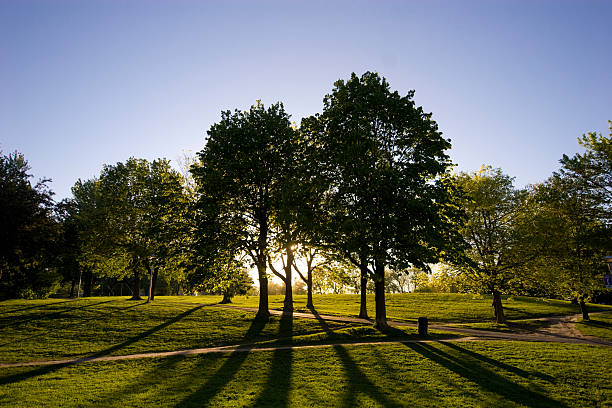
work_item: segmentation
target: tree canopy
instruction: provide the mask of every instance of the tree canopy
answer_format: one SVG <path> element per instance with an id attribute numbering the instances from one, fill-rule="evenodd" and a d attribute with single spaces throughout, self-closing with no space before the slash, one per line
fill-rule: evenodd
<path id="1" fill-rule="evenodd" d="M 338 80 L 331 94 L 325 96 L 323 113 L 307 119 L 303 125 L 318 150 L 317 160 L 322 178 L 327 186 L 323 204 L 325 225 L 321 230 L 327 242 L 335 245 L 358 266 L 366 266 L 376 285 L 376 324 L 381 328 L 387 328 L 384 298 L 384 270 L 389 265 L 400 268 L 411 266 L 427 268 L 429 263 L 437 262 L 456 240 L 452 235 L 460 214 L 454 203 L 454 192 L 450 177 L 451 160 L 445 151 L 450 148 L 450 140 L 444 139 L 431 115 L 415 105 L 412 90 L 405 97 L 391 91 L 386 80 L 375 73 L 368 72 L 359 77 L 353 73 L 348 81 Z"/>

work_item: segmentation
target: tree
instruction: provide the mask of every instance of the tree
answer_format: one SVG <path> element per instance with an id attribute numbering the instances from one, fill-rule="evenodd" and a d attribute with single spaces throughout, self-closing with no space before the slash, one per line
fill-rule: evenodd
<path id="1" fill-rule="evenodd" d="M 555 294 L 568 298 L 576 299 L 579 303 L 584 320 L 590 320 L 586 303 L 602 286 L 602 277 L 606 268 L 602 261 L 610 247 L 609 228 L 595 215 L 601 207 L 600 197 L 585 189 L 583 180 L 566 174 L 556 173 L 544 183 L 534 186 L 530 199 L 538 205 L 538 211 L 531 226 L 535 232 L 535 238 L 542 249 L 538 257 L 528 265 L 531 278 L 537 286 L 546 287 L 552 286 Z"/>
<path id="2" fill-rule="evenodd" d="M 458 240 L 454 233 L 460 212 L 454 204 L 454 190 L 448 173 L 452 163 L 445 152 L 450 146 L 450 141 L 443 138 L 431 116 L 415 105 L 412 91 L 403 97 L 397 92 L 391 92 L 387 81 L 375 73 L 368 72 L 358 78 L 354 73 L 348 81 L 338 80 L 331 94 L 325 96 L 323 113 L 306 120 L 303 127 L 318 148 L 318 164 L 321 175 L 328 187 L 324 197 L 325 221 L 325 242 L 334 245 L 358 267 L 372 277 L 375 283 L 376 326 L 381 329 L 387 329 L 385 298 L 385 270 L 389 265 L 401 269 L 411 266 L 427 269 L 429 263 L 436 263 Z"/>
<path id="3" fill-rule="evenodd" d="M 170 167 L 169 161 L 161 158 L 152 162 L 142 159 L 129 158 L 125 163 L 105 166 L 98 179 L 77 182 L 73 189 L 78 216 L 80 221 L 83 246 L 82 266 L 103 276 L 124 276 L 130 271 L 134 277 L 133 299 L 140 299 L 140 275 L 143 270 L 149 274 L 149 302 L 154 299 L 155 283 L 160 272 L 180 270 L 181 260 L 186 250 L 185 243 L 190 232 L 190 226 L 188 217 L 189 203 L 182 184 L 181 176 Z"/>
<path id="4" fill-rule="evenodd" d="M 291 160 L 289 144 L 294 140 L 296 134 L 282 105 L 278 102 L 267 109 L 259 102 L 248 111 L 222 112 L 221 120 L 209 128 L 207 141 L 203 150 L 198 153 L 200 165 L 192 167 L 192 173 L 198 186 L 198 234 L 203 247 L 210 245 L 218 245 L 229 250 L 234 249 L 236 258 L 246 254 L 257 268 L 260 291 L 258 317 L 268 318 L 268 285 L 267 268 L 271 247 L 271 231 L 273 220 L 278 211 L 278 205 L 284 201 L 280 198 L 285 190 L 287 161 Z M 285 247 L 291 248 L 290 240 L 286 240 Z"/>
<path id="5" fill-rule="evenodd" d="M 60 236 L 60 228 L 54 214 L 53 194 L 47 186 L 48 179 L 41 179 L 33 186 L 30 181 L 29 166 L 24 156 L 17 152 L 6 155 L 0 153 L 0 298 L 27 297 L 46 297 L 57 286 L 56 261 L 57 246 Z"/>
<path id="6" fill-rule="evenodd" d="M 608 121 L 610 132 L 608 136 L 591 132 L 583 135 L 577 142 L 587 150 L 582 154 L 576 154 L 571 158 L 564 154 L 560 162 L 563 166 L 559 174 L 575 179 L 582 184 L 581 189 L 588 193 L 593 207 L 588 210 L 599 219 L 607 223 L 612 223 L 612 121 Z"/>
<path id="7" fill-rule="evenodd" d="M 513 272 L 528 260 L 520 251 L 523 246 L 524 236 L 520 236 L 517 222 L 525 203 L 526 191 L 514 189 L 512 178 L 504 174 L 501 169 L 484 166 L 475 173 L 460 173 L 456 178 L 457 185 L 468 195 L 462 204 L 468 219 L 460 231 L 468 247 L 465 252 L 466 256 L 455 258 L 454 263 L 459 267 L 476 283 L 493 296 L 493 304 L 496 321 L 500 323 L 505 321 L 501 296 L 502 291 L 506 286 Z"/>

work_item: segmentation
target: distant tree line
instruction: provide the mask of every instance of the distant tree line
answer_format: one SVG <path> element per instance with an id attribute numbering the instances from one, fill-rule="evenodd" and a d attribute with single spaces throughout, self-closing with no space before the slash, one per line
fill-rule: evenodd
<path id="1" fill-rule="evenodd" d="M 151 302 L 157 293 L 220 293 L 224 302 L 251 289 L 250 269 L 257 271 L 259 302 L 258 317 L 269 317 L 268 293 L 284 291 L 284 313 L 293 312 L 293 292 L 307 294 L 307 307 L 314 308 L 312 293 L 360 292 L 360 317 L 367 317 L 366 293 L 375 293 L 375 325 L 386 330 L 385 293 L 415 290 L 465 291 L 491 294 L 495 320 L 504 322 L 502 294 L 519 294 L 569 298 L 579 303 L 587 319 L 586 302 L 603 291 L 604 255 L 609 254 L 612 192 L 612 134 L 585 134 L 579 141 L 585 152 L 561 159 L 561 169 L 545 181 L 519 190 L 501 169 L 484 166 L 477 172 L 453 174 L 449 156 L 450 140 L 443 137 L 434 119 L 413 101 L 414 91 L 402 96 L 377 74 L 369 72 L 338 81 L 323 101 L 323 111 L 294 124 L 280 102 L 267 107 L 259 101 L 248 110 L 224 111 L 207 132 L 204 148 L 178 172 L 165 158 L 152 161 L 136 158 L 103 167 L 98 177 L 75 182 L 72 198 L 55 204 L 44 179 L 32 186 L 27 162 L 19 152 L 1 156 L 2 242 L 0 260 L 0 297 L 44 297 L 57 291 L 60 284 L 73 296 L 100 294 L 128 294 L 139 300 L 144 287 Z M 275 275 L 282 285 L 269 281 Z M 433 278 L 424 275 L 434 268 Z"/>

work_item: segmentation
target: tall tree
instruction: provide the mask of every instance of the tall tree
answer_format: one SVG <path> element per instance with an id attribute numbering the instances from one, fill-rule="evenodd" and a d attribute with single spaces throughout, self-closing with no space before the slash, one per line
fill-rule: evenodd
<path id="1" fill-rule="evenodd" d="M 557 295 L 574 298 L 578 301 L 584 320 L 590 320 L 586 303 L 595 292 L 603 287 L 602 278 L 606 268 L 602 260 L 610 246 L 609 230 L 594 213 L 600 203 L 599 198 L 584 190 L 584 184 L 582 180 L 557 173 L 544 183 L 534 186 L 531 198 L 539 208 L 531 224 L 535 237 L 542 249 L 536 259 L 528 265 L 532 279 L 542 286 L 549 286 L 552 281 Z M 538 278 L 546 280 L 537 282 Z"/>
<path id="2" fill-rule="evenodd" d="M 480 287 L 492 294 L 495 318 L 498 323 L 505 321 L 501 295 L 513 272 L 528 260 L 521 251 L 524 237 L 518 233 L 517 222 L 525 205 L 526 191 L 514 189 L 512 178 L 504 174 L 501 169 L 484 166 L 476 173 L 461 173 L 456 178 L 458 184 L 468 197 L 462 202 L 468 219 L 460 231 L 468 247 L 465 257 L 456 258 L 454 263 L 458 266 Z"/>
<path id="3" fill-rule="evenodd" d="M 99 179 L 77 182 L 73 190 L 81 224 L 83 247 L 83 266 L 87 269 L 103 275 L 125 276 L 128 270 L 134 275 L 133 299 L 140 299 L 141 273 L 145 271 L 149 273 L 149 301 L 154 299 L 154 288 L 158 273 L 171 264 L 174 270 L 180 263 L 175 259 L 181 257 L 184 251 L 183 242 L 190 231 L 187 215 L 189 203 L 184 191 L 180 174 L 171 168 L 168 160 L 160 159 L 152 162 L 142 159 L 129 158 L 125 163 L 104 166 Z"/>
<path id="4" fill-rule="evenodd" d="M 323 207 L 327 211 L 324 234 L 326 242 L 332 243 L 356 265 L 373 278 L 375 284 L 376 326 L 382 329 L 387 329 L 384 282 L 386 268 L 391 264 L 395 268 L 403 268 L 411 265 L 426 269 L 428 264 L 437 262 L 452 243 L 456 243 L 454 224 L 460 213 L 454 205 L 452 184 L 448 173 L 452 163 L 445 151 L 450 148 L 450 141 L 443 138 L 431 116 L 415 105 L 412 91 L 405 96 L 390 91 L 388 82 L 375 73 L 368 72 L 359 77 L 353 73 L 348 81 L 338 80 L 331 94 L 325 96 L 323 113 L 307 120 L 305 126 L 314 145 L 318 147 L 318 160 L 321 174 L 328 186 Z"/>
<path id="5" fill-rule="evenodd" d="M 56 283 L 55 266 L 58 240 L 60 235 L 59 224 L 54 216 L 53 194 L 46 185 L 49 180 L 43 179 L 32 185 L 29 172 L 30 168 L 24 156 L 17 152 L 5 155 L 0 152 L 0 297 L 46 297 Z"/>
<path id="6" fill-rule="evenodd" d="M 273 220 L 278 210 L 277 203 L 282 202 L 279 198 L 284 192 L 287 161 L 292 159 L 285 146 L 295 138 L 296 133 L 281 103 L 275 104 L 266 109 L 259 101 L 247 111 L 222 112 L 221 120 L 209 128 L 205 148 L 198 153 L 199 165 L 191 168 L 198 187 L 198 235 L 204 246 L 212 244 L 235 249 L 237 258 L 246 254 L 257 268 L 260 291 L 258 317 L 268 318 L 268 283 L 267 268 L 271 247 L 271 231 Z"/>
<path id="7" fill-rule="evenodd" d="M 607 136 L 600 133 L 592 132 L 583 135 L 578 141 L 581 146 L 585 148 L 585 152 L 576 154 L 571 158 L 564 154 L 561 160 L 562 167 L 560 174 L 570 177 L 582 183 L 582 190 L 590 196 L 591 203 L 595 206 L 589 210 L 595 216 L 608 224 L 612 223 L 612 121 L 608 121 L 610 132 Z"/>

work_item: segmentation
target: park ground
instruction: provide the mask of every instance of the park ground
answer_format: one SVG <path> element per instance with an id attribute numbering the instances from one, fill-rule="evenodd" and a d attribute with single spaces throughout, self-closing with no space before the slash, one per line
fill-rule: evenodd
<path id="1" fill-rule="evenodd" d="M 490 298 L 478 295 L 410 294 L 388 296 L 388 317 L 395 322 L 393 330 L 385 334 L 374 329 L 371 322 L 353 318 L 360 309 L 357 295 L 327 295 L 315 297 L 315 315 L 305 308 L 305 299 L 299 296 L 295 300 L 296 314 L 289 316 L 274 315 L 267 321 L 255 320 L 252 307 L 257 305 L 257 297 L 237 297 L 231 307 L 218 306 L 221 297 L 158 297 L 152 304 L 120 297 L 79 299 L 15 300 L 0 302 L 0 406 L 20 407 L 43 406 L 98 406 L 102 407 L 149 406 L 195 407 L 204 406 L 381 406 L 612 407 L 612 306 L 591 305 L 594 313 L 590 322 L 575 322 L 576 306 L 565 301 L 518 297 L 504 298 L 509 323 L 501 326 L 492 322 Z M 419 337 L 413 324 L 419 316 L 428 316 L 432 328 L 428 337 Z M 270 297 L 272 310 L 282 308 L 282 297 Z"/>

